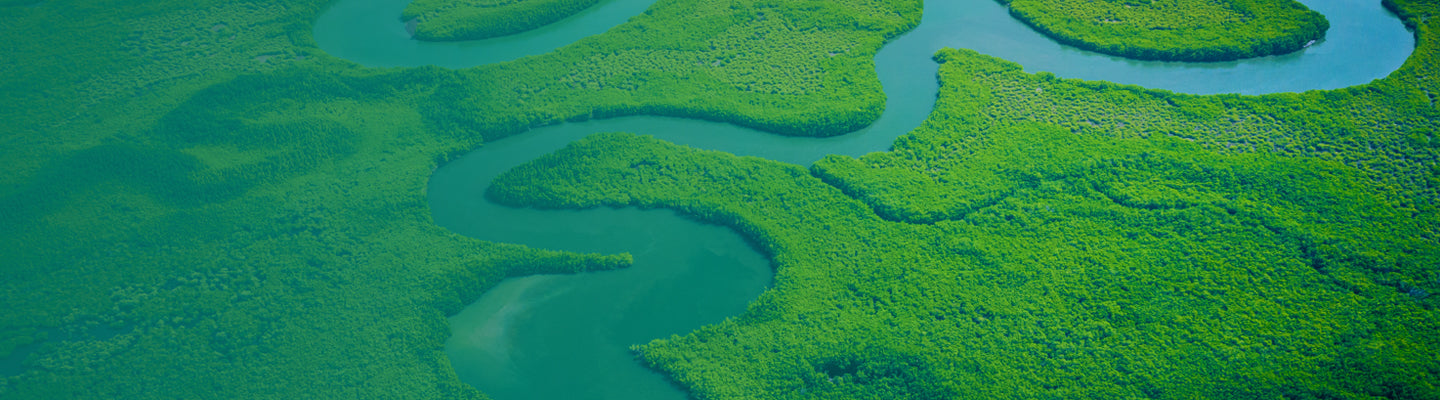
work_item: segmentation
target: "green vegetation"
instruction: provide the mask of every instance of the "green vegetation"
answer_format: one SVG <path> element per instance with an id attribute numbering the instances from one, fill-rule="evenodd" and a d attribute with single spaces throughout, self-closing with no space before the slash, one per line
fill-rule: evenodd
<path id="1" fill-rule="evenodd" d="M 539 60 L 525 60 L 461 71 L 458 84 L 442 87 L 430 97 L 436 106 L 421 109 L 434 124 L 432 131 L 494 139 L 544 125 L 606 117 L 646 114 L 715 120 L 786 135 L 831 136 L 862 128 L 880 115 L 886 102 L 870 60 L 886 39 L 899 35 L 919 22 L 919 3 L 910 1 L 882 4 L 863 1 L 786 3 L 697 1 L 668 3 L 604 35 L 588 38 Z"/>
<path id="2" fill-rule="evenodd" d="M 641 358 L 704 398 L 1032 398 L 1440 398 L 1439 339 L 1428 333 L 1440 328 L 1440 284 L 1435 175 L 1440 114 L 1433 102 L 1439 19 L 1420 24 L 1417 54 L 1390 78 L 1352 89 L 1264 96 L 1197 96 L 1024 74 L 1017 65 L 964 50 L 939 53 L 943 89 L 933 116 L 891 151 L 858 158 L 828 157 L 807 171 L 797 166 L 688 148 L 628 134 L 598 134 L 498 177 L 487 195 L 508 204 L 558 208 L 628 206 L 672 208 L 699 220 L 731 226 L 757 242 L 777 263 L 776 284 L 739 318 L 636 348 Z M 1398 3 L 1403 15 L 1435 15 L 1434 5 Z"/>
<path id="3" fill-rule="evenodd" d="M 601 0 L 418 0 L 409 4 L 401 15 L 404 21 L 416 21 L 413 34 L 416 39 L 431 41 L 455 41 L 483 39 L 520 33 L 550 24 L 575 14 L 597 4 Z"/>
<path id="4" fill-rule="evenodd" d="M 24 339 L 37 330 L 58 330 L 66 340 L 44 342 L 22 362 L 24 373 L 5 379 L 5 398 L 143 398 L 348 397 L 365 384 L 370 395 L 392 397 L 474 397 L 477 393 L 454 380 L 439 349 L 448 333 L 443 319 L 505 276 L 618 268 L 628 264 L 627 256 L 574 255 L 480 242 L 447 232 L 430 223 L 422 188 L 437 154 L 458 149 L 433 136 L 412 134 L 424 128 L 418 114 L 391 99 L 405 99 L 425 74 L 337 77 L 299 70 L 242 77 L 199 91 L 148 129 L 70 154 L 39 169 L 35 179 L 12 190 L 2 203 L 4 241 L 25 246 L 5 246 L 4 302 L 25 312 L 4 315 L 6 341 Z M 96 330 L 114 330 L 114 336 L 94 335 Z"/>
<path id="5" fill-rule="evenodd" d="M 700 219 L 737 226 L 780 264 L 777 285 L 738 319 L 642 347 L 641 356 L 705 398 L 784 396 L 882 398 L 1042 396 L 1259 397 L 1270 395 L 1436 398 L 1435 342 L 1434 143 L 1437 12 L 1433 4 L 1400 2 L 1393 6 L 1422 36 L 1416 58 L 1390 79 L 1356 89 L 1259 98 L 1183 96 L 1022 74 L 1011 64 L 959 52 L 943 53 L 945 96 L 934 118 L 887 155 L 828 159 L 811 169 L 699 151 L 626 135 L 601 135 L 507 175 L 492 196 L 510 201 L 569 207 L 630 204 L 678 208 Z M 0 9 L 7 46 L 0 60 L 0 161 L 0 307 L 0 398 L 484 398 L 456 378 L 440 348 L 449 331 L 444 319 L 506 276 L 622 268 L 628 256 L 558 253 L 467 239 L 433 226 L 424 199 L 425 181 L 436 165 L 485 142 L 550 123 L 633 114 L 673 115 L 729 122 L 791 135 L 826 136 L 864 126 L 885 104 L 870 61 L 882 43 L 919 22 L 919 1 L 667 1 L 613 31 L 542 56 L 460 71 L 432 68 L 368 70 L 326 56 L 309 40 L 310 23 L 326 2 L 50 0 Z M 1008 156 L 1045 159 L 1034 165 L 1001 165 Z M 990 183 L 969 187 L 940 175 Z M 904 179 L 882 188 L 882 173 Z"/>
<path id="6" fill-rule="evenodd" d="M 1102 0 L 1081 2 L 1057 0 L 997 0 L 1009 6 L 1011 15 L 1062 43 L 1088 50 L 1142 60 L 1201 61 L 1223 61 L 1287 53 L 1302 49 L 1312 41 L 1322 39 L 1330 24 L 1322 15 L 1293 0 Z"/>
<path id="7" fill-rule="evenodd" d="M 1098 82 L 1081 82 L 1059 79 L 1049 74 L 1027 75 L 1015 64 L 974 61 L 948 52 L 937 56 L 951 67 L 941 70 L 946 86 L 957 89 L 940 94 L 953 111 L 944 117 L 966 122 L 938 128 L 931 122 L 896 143 L 894 152 L 866 156 L 859 160 L 831 156 L 815 165 L 816 174 L 862 198 L 888 219 L 922 223 L 958 218 L 1036 182 L 1015 177 L 1048 168 L 1048 156 L 1021 163 L 1028 155 L 1016 155 L 1003 159 L 977 160 L 964 155 L 989 140 L 978 132 L 1019 124 L 1044 123 L 1081 135 L 1120 138 L 1171 136 L 1194 142 L 1211 151 L 1223 153 L 1271 153 L 1322 159 L 1352 167 L 1384 188 L 1390 202 L 1418 213 L 1429 212 L 1440 185 L 1434 167 L 1440 156 L 1436 143 L 1437 113 L 1428 98 L 1428 76 L 1436 69 L 1429 61 L 1413 60 L 1393 77 L 1363 86 L 1339 90 L 1249 97 L 1232 95 L 1192 96 Z M 1417 53 L 1434 45 L 1426 42 Z"/>
<path id="8" fill-rule="evenodd" d="M 1026 78 L 1015 65 L 969 52 L 943 51 L 945 93 L 927 127 L 901 143 L 948 139 L 966 144 L 922 154 L 912 145 L 862 159 L 860 163 L 891 157 L 950 171 L 943 176 L 960 184 L 943 188 L 954 197 L 971 198 L 964 215 L 927 224 L 886 221 L 865 205 L 798 166 L 676 146 L 652 138 L 621 134 L 595 135 L 498 177 L 487 195 L 504 203 L 555 208 L 627 206 L 672 208 L 703 221 L 732 226 L 755 240 L 777 263 L 776 285 L 738 318 L 638 348 L 644 361 L 667 372 L 702 398 L 779 398 L 805 392 L 808 398 L 951 398 L 955 397 L 1176 398 L 1435 398 L 1440 340 L 1425 333 L 1440 329 L 1435 266 L 1440 250 L 1433 240 L 1436 213 L 1430 204 L 1419 209 L 1386 201 L 1391 190 L 1338 161 L 1263 151 L 1227 155 L 1169 135 L 1119 138 L 1036 121 L 974 125 L 976 99 L 986 106 L 989 86 L 962 82 L 973 75 L 1003 81 Z M 887 185 L 899 174 L 887 171 L 866 182 L 897 197 L 931 199 L 935 184 L 897 190 Z M 841 158 L 830 158 L 815 167 L 822 177 L 827 165 L 845 165 Z"/>

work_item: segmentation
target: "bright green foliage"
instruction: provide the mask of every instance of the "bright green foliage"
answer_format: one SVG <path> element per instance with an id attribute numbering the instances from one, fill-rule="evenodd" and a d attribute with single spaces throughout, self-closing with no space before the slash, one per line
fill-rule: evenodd
<path id="1" fill-rule="evenodd" d="M 1013 185 L 998 182 L 1007 174 L 1019 174 L 1023 168 L 1047 168 L 1049 157 L 1016 156 L 979 162 L 967 156 L 973 146 L 988 145 L 989 140 L 978 132 L 1017 124 L 1046 123 L 1080 135 L 1120 138 L 1170 136 L 1192 141 L 1209 150 L 1224 153 L 1270 153 L 1317 158 L 1352 166 L 1387 190 L 1385 194 L 1395 205 L 1429 213 L 1440 190 L 1440 180 L 1434 173 L 1434 164 L 1440 161 L 1440 148 L 1435 143 L 1440 116 L 1425 94 L 1436 89 L 1423 78 L 1435 70 L 1430 57 L 1414 59 L 1394 77 L 1364 86 L 1333 91 L 1251 97 L 1230 95 L 1191 96 L 1097 82 L 1063 80 L 1046 73 L 1031 75 L 1023 73 L 1019 65 L 945 52 L 936 57 L 947 64 L 941 71 L 946 89 L 940 95 L 951 113 L 934 117 L 953 121 L 938 127 L 933 120 L 897 142 L 893 152 L 866 156 L 859 160 L 831 156 L 816 165 L 817 174 L 848 191 L 860 194 L 888 219 L 922 222 L 957 218 L 1016 189 Z M 1436 46 L 1426 42 L 1416 54 Z"/>
<path id="2" fill-rule="evenodd" d="M 1018 65 L 946 52 L 937 57 L 947 64 L 941 71 L 947 89 L 940 94 L 952 112 L 938 117 L 956 121 L 942 131 L 932 121 L 896 143 L 894 152 L 867 156 L 858 161 L 836 156 L 816 164 L 817 173 L 842 188 L 861 193 L 887 218 L 920 222 L 958 218 L 979 204 L 1001 197 L 1015 187 L 993 182 L 1000 174 L 1018 173 L 1015 168 L 1045 168 L 1046 158 L 1019 164 L 1015 158 L 977 162 L 966 155 L 971 147 L 984 144 L 983 130 L 1037 122 L 1054 125 L 1079 135 L 1121 138 L 1170 136 L 1192 141 L 1211 151 L 1223 153 L 1271 153 L 1316 158 L 1351 166 L 1387 190 L 1383 194 L 1395 205 L 1420 212 L 1431 212 L 1440 186 L 1433 169 L 1440 155 L 1434 142 L 1440 116 L 1425 93 L 1436 89 L 1423 78 L 1435 69 L 1428 57 L 1412 60 L 1396 76 L 1364 86 L 1334 91 L 1260 96 L 1190 96 L 1109 84 L 1056 79 L 1050 74 L 1025 75 Z M 1417 54 L 1436 46 L 1426 41 Z"/>
<path id="3" fill-rule="evenodd" d="M 756 241 L 777 265 L 776 283 L 739 318 L 636 348 L 640 357 L 704 398 L 1440 398 L 1440 339 L 1429 333 L 1440 330 L 1440 245 L 1436 244 L 1435 176 L 1437 116 L 1434 100 L 1438 18 L 1419 26 L 1418 55 L 1390 78 L 1352 89 L 1265 96 L 1192 96 L 1022 73 L 1017 65 L 966 51 L 941 51 L 941 95 L 932 118 L 887 153 L 824 159 L 807 171 L 797 166 L 676 146 L 651 138 L 620 134 L 598 134 L 500 176 L 487 195 L 505 203 L 558 208 L 628 206 L 673 208 L 699 220 L 731 226 Z M 1399 4 L 1410 15 L 1435 15 L 1433 4 Z"/>
<path id="4" fill-rule="evenodd" d="M 527 31 L 550 24 L 575 14 L 596 4 L 601 0 L 418 0 L 409 4 L 401 15 L 405 21 L 417 20 L 413 34 L 418 40 L 439 41 L 454 41 L 483 39 L 513 34 Z"/>
<path id="5" fill-rule="evenodd" d="M 886 39 L 897 35 L 919 22 L 919 2 L 876 3 L 856 0 L 837 2 L 799 2 L 678 0 L 664 3 L 601 36 L 588 38 L 544 57 L 462 71 L 460 83 L 440 88 L 431 98 L 436 106 L 423 108 L 436 131 L 494 139 L 523 131 L 532 127 L 586 119 L 641 114 L 674 116 L 721 121 L 788 135 L 829 136 L 860 129 L 882 113 L 885 99 L 870 60 Z"/>
<path id="6" fill-rule="evenodd" d="M 1286 53 L 1298 50 L 1324 35 L 1330 24 L 1322 15 L 1293 0 L 1104 0 L 1082 1 L 1052 0 L 998 0 L 1009 6 L 1011 15 L 1060 42 L 1087 50 L 1144 60 L 1203 61 L 1223 61 Z"/>
<path id="7" fill-rule="evenodd" d="M 1440 395 L 1434 359 L 1440 340 L 1426 333 L 1440 328 L 1434 300 L 1393 287 L 1377 269 L 1434 272 L 1440 248 L 1423 236 L 1434 223 L 1388 205 L 1352 168 L 1326 161 L 1269 155 L 1219 155 L 1177 138 L 1117 139 L 1078 136 L 1051 124 L 1022 124 L 985 131 L 969 157 L 987 164 L 1017 157 L 1043 159 L 1040 166 L 983 178 L 1020 188 L 959 220 L 920 225 L 882 220 L 866 206 L 793 165 L 679 147 L 650 138 L 621 134 L 596 135 L 498 177 L 489 196 L 503 202 L 545 207 L 639 206 L 673 208 L 700 220 L 732 226 L 754 239 L 777 263 L 776 285 L 737 319 L 637 348 L 646 362 L 667 372 L 702 398 L 1121 398 L 1244 398 L 1390 396 L 1428 399 Z M 1440 282 L 1422 282 L 1433 291 Z"/>

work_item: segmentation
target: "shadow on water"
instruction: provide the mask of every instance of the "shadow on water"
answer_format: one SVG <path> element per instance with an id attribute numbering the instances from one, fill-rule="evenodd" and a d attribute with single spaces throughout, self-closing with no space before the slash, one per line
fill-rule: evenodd
<path id="1" fill-rule="evenodd" d="M 592 133 L 618 131 L 652 135 L 675 143 L 805 165 L 827 154 L 859 155 L 888 149 L 894 139 L 925 121 L 937 94 L 936 65 L 928 60 L 941 47 L 969 48 L 1022 64 L 1029 72 L 1048 71 L 1063 77 L 1107 81 L 1194 94 L 1231 93 L 1254 94 L 1340 88 L 1380 79 L 1399 67 L 1414 49 L 1414 36 L 1376 0 L 1305 0 L 1306 5 L 1326 15 L 1333 25 L 1325 41 L 1293 54 L 1222 63 L 1141 62 L 1062 47 L 1011 18 L 1002 6 L 991 0 L 928 1 L 921 25 L 886 45 L 876 57 L 876 68 L 888 97 L 885 113 L 868 129 L 822 139 L 784 137 L 714 122 L 643 116 L 552 125 L 489 144 L 435 171 L 427 189 L 435 222 L 453 231 L 479 239 L 570 251 L 633 254 L 636 262 L 627 270 L 560 276 L 536 276 L 506 280 L 451 319 L 452 335 L 445 348 L 459 377 L 497 399 L 685 399 L 686 394 L 634 361 L 628 347 L 687 331 L 737 315 L 768 286 L 772 273 L 768 261 L 730 229 L 688 221 L 667 210 L 607 209 L 545 211 L 502 207 L 486 201 L 483 194 L 492 177 Z M 315 39 L 326 52 L 369 66 L 438 66 L 459 68 L 541 54 L 618 25 L 649 7 L 655 0 L 611 0 L 580 15 L 525 34 L 473 42 L 423 43 L 410 40 L 397 16 L 409 0 L 340 0 L 315 22 Z"/>

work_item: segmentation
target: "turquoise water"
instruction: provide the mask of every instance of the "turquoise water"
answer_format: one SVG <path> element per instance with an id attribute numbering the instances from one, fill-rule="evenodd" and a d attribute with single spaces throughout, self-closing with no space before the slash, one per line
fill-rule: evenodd
<path id="1" fill-rule="evenodd" d="M 453 335 L 445 348 L 460 378 L 498 399 L 684 399 L 685 393 L 669 385 L 663 377 L 634 363 L 629 346 L 684 332 L 737 315 L 768 286 L 772 273 L 769 262 L 729 229 L 690 222 L 666 210 L 600 209 L 577 211 L 544 211 L 497 206 L 484 200 L 484 189 L 497 174 L 595 132 L 621 131 L 652 135 L 677 143 L 805 165 L 827 154 L 859 155 L 888 149 L 895 138 L 921 123 L 932 108 L 937 88 L 931 54 L 943 47 L 969 48 L 1020 63 L 1030 72 L 1049 71 L 1063 77 L 1110 81 L 1195 94 L 1228 93 L 1256 94 L 1346 87 L 1381 78 L 1398 68 L 1414 49 L 1413 35 L 1375 0 L 1306 0 L 1308 6 L 1326 15 L 1333 25 L 1325 40 L 1298 53 L 1233 62 L 1198 64 L 1132 61 L 1063 47 L 1010 18 L 1003 7 L 991 0 L 959 0 L 927 4 L 922 25 L 889 44 L 876 57 L 876 67 L 888 98 L 885 115 L 865 130 L 825 139 L 783 137 L 719 123 L 659 117 L 631 117 L 549 126 L 489 144 L 435 171 L 427 188 L 435 222 L 458 233 L 486 240 L 584 252 L 633 253 L 636 264 L 627 270 L 564 276 L 537 276 L 506 280 L 451 319 Z M 408 39 L 397 16 L 408 0 L 340 0 L 316 22 L 315 39 L 326 52 L 369 66 L 439 66 L 459 68 L 541 54 L 616 26 L 650 6 L 655 0 L 612 0 L 551 26 L 520 35 L 463 43 L 421 43 Z"/>

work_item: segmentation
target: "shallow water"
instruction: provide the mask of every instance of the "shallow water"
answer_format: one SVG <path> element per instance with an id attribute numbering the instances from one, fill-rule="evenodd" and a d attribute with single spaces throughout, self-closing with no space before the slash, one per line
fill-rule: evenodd
<path id="1" fill-rule="evenodd" d="M 537 276 L 506 280 L 451 319 L 453 335 L 445 347 L 460 378 L 498 399 L 685 399 L 685 393 L 670 386 L 663 377 L 635 363 L 627 348 L 740 314 L 770 283 L 770 263 L 729 229 L 691 222 L 664 210 L 609 209 L 548 211 L 502 207 L 483 200 L 484 189 L 497 174 L 595 132 L 621 131 L 652 135 L 677 143 L 805 165 L 827 154 L 857 155 L 887 150 L 896 137 L 920 124 L 932 108 L 938 86 L 930 56 L 941 47 L 968 48 L 1023 64 L 1028 72 L 1049 71 L 1063 77 L 1108 81 L 1197 94 L 1226 93 L 1256 94 L 1346 87 L 1381 78 L 1398 68 L 1414 49 L 1414 36 L 1375 0 L 1306 0 L 1308 6 L 1326 15 L 1332 25 L 1326 40 L 1297 53 L 1234 62 L 1201 64 L 1133 61 L 1064 47 L 1014 20 L 993 0 L 929 1 L 921 26 L 884 47 L 875 62 L 888 99 L 886 113 L 868 129 L 824 139 L 784 137 L 718 123 L 662 117 L 630 117 L 550 126 L 488 144 L 434 172 L 427 191 L 436 223 L 459 233 L 486 240 L 582 252 L 633 253 L 636 263 L 628 270 L 560 276 Z M 541 54 L 625 22 L 651 5 L 655 0 L 611 0 L 574 17 L 526 34 L 464 43 L 423 43 L 410 40 L 397 16 L 408 0 L 340 0 L 316 22 L 315 40 L 329 53 L 369 66 L 435 65 L 458 68 Z"/>

